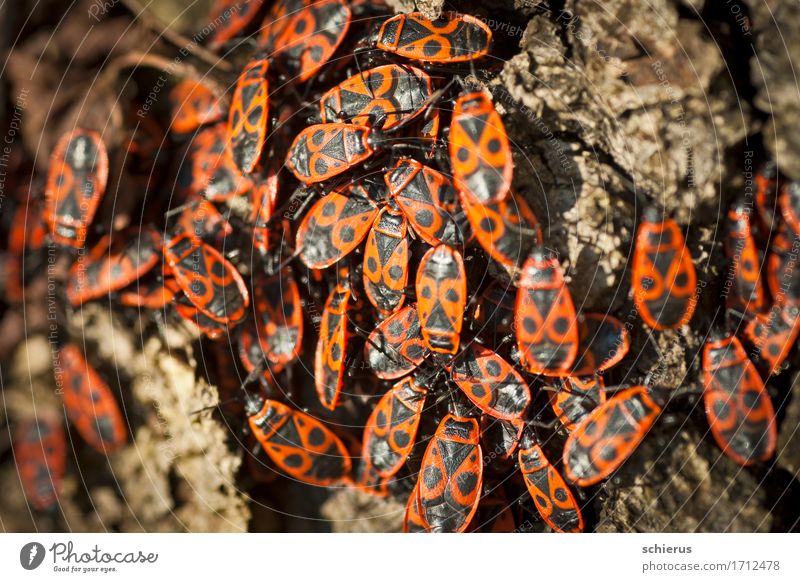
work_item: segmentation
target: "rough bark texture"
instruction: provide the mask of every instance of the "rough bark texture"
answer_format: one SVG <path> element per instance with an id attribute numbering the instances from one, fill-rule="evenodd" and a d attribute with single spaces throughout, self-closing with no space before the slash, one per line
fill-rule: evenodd
<path id="1" fill-rule="evenodd" d="M 599 493 L 601 510 L 597 530 L 603 532 L 759 532 L 770 531 L 773 525 L 773 516 L 764 509 L 769 507 L 768 489 L 757 475 L 743 469 L 725 457 L 709 438 L 692 426 L 675 434 L 659 428 L 647 437 L 629 463 Z"/>
<path id="2" fill-rule="evenodd" d="M 743 190 L 748 152 L 753 150 L 763 123 L 765 148 L 783 162 L 780 168 L 792 176 L 796 134 L 788 126 L 796 120 L 798 93 L 791 70 L 797 56 L 798 21 L 778 18 L 781 10 L 791 10 L 789 3 L 771 2 L 775 21 L 766 5 L 751 9 L 753 33 L 738 26 L 735 12 L 705 10 L 703 3 L 651 2 L 646 6 L 625 0 L 600 3 L 566 0 L 561 11 L 531 18 L 520 44 L 522 51 L 509 59 L 494 84 L 496 100 L 507 107 L 507 127 L 526 155 L 517 159 L 515 182 L 520 192 L 532 192 L 537 214 L 550 230 L 547 241 L 560 250 L 569 268 L 570 287 L 581 309 L 627 313 L 631 228 L 637 200 L 631 194 L 631 187 L 656 199 L 686 227 L 690 246 L 721 239 L 715 230 L 729 201 Z M 797 526 L 798 514 L 789 483 L 796 485 L 797 466 L 790 446 L 781 446 L 774 470 L 743 469 L 724 457 L 708 435 L 701 404 L 674 403 L 677 425 L 660 423 L 616 477 L 601 487 L 594 499 L 600 531 L 780 531 Z M 657 336 L 659 353 L 652 352 L 639 321 L 632 321 L 633 352 L 641 358 L 629 371 L 628 382 L 651 372 L 651 378 L 664 388 L 699 384 L 697 354 L 703 340 L 697 326 Z M 703 288 L 699 310 L 719 319 L 719 279 L 726 262 L 711 244 L 694 256 Z M 796 386 L 786 385 L 785 375 L 771 387 L 777 402 L 791 402 L 782 424 L 782 444 L 795 437 L 797 424 Z M 735 44 L 754 40 L 757 57 L 747 61 L 750 53 Z M 774 28 L 787 26 L 785 47 Z M 765 107 L 768 90 L 772 106 Z"/>
<path id="3" fill-rule="evenodd" d="M 92 365 L 113 372 L 105 378 L 120 378 L 118 392 L 125 416 L 131 427 L 130 445 L 108 457 L 108 462 L 82 444 L 77 434 L 71 440 L 74 459 L 67 465 L 76 470 L 68 470 L 60 508 L 68 531 L 246 531 L 250 514 L 244 494 L 236 485 L 236 474 L 242 459 L 241 451 L 229 450 L 225 427 L 205 413 L 194 412 L 219 400 L 216 389 L 197 376 L 198 362 L 190 332 L 181 329 L 169 331 L 166 341 L 151 328 L 141 329 L 116 322 L 100 305 L 89 305 L 71 323 L 79 329 Z M 4 390 L 8 415 L 15 419 L 32 418 L 37 408 L 60 406 L 52 373 L 51 346 L 43 335 L 31 337 L 15 352 Z M 0 504 L 0 514 L 6 531 L 24 531 L 53 528 L 50 516 L 40 516 L 32 523 L 17 479 L 14 464 L 3 466 L 3 482 L 9 485 Z"/>
<path id="4" fill-rule="evenodd" d="M 800 121 L 800 94 L 795 73 L 800 52 L 800 29 L 794 16 L 797 12 L 790 2 L 747 0 L 746 4 L 749 9 L 752 25 L 751 33 L 755 39 L 755 55 L 751 60 L 750 79 L 757 92 L 753 101 L 759 109 L 768 114 L 764 127 L 764 145 L 773 156 L 783 172 L 795 179 L 800 178 L 800 162 L 796 154 L 800 145 L 800 137 L 794 129 Z"/>

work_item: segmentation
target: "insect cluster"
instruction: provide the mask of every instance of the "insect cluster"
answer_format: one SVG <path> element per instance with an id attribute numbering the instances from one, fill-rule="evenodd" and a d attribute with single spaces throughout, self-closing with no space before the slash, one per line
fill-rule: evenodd
<path id="1" fill-rule="evenodd" d="M 221 350 L 215 373 L 225 401 L 243 401 L 242 420 L 276 472 L 315 486 L 348 485 L 377 495 L 406 497 L 405 531 L 517 531 L 527 518 L 564 532 L 582 532 L 584 489 L 605 480 L 630 456 L 676 393 L 645 385 L 606 387 L 603 374 L 624 360 L 631 346 L 626 326 L 611 314 L 579 313 L 571 297 L 559 257 L 547 247 L 536 217 L 523 196 L 511 190 L 514 164 L 511 144 L 486 84 L 492 74 L 492 32 L 479 18 L 450 13 L 433 22 L 418 12 L 391 16 L 379 5 L 341 0 L 279 0 L 274 3 L 218 1 L 208 47 L 237 55 L 244 64 L 228 95 L 201 79 L 184 79 L 171 88 L 167 137 L 153 129 L 126 144 L 129 164 L 138 164 L 159 196 L 143 208 L 140 228 L 102 235 L 92 224 L 109 180 L 109 155 L 99 133 L 80 128 L 61 138 L 53 153 L 42 204 L 34 198 L 21 205 L 8 248 L 13 257 L 8 298 L 22 299 L 24 273 L 49 241 L 76 254 L 64 294 L 66 310 L 102 298 L 132 310 L 150 310 L 171 326 L 184 321 L 212 344 L 234 346 L 238 363 Z M 800 233 L 800 186 L 782 182 L 768 166 L 759 177 L 757 227 L 752 228 L 747 207 L 731 208 L 724 246 L 731 263 L 728 308 L 732 319 L 744 320 L 744 340 L 755 347 L 761 374 L 778 374 L 797 337 L 800 284 L 793 263 Z M 715 328 L 702 351 L 703 396 L 712 434 L 727 456 L 744 465 L 771 458 L 776 444 L 776 414 L 759 372 L 735 334 Z M 648 200 L 638 223 L 632 266 L 631 298 L 644 324 L 657 331 L 678 329 L 692 321 L 699 294 L 693 259 L 679 225 Z M 66 413 L 81 438 L 100 453 L 109 454 L 126 442 L 128 430 L 113 394 L 76 345 L 67 341 L 59 348 L 55 373 L 62 378 Z M 30 504 L 43 511 L 57 504 L 66 448 L 64 430 L 54 415 L 19 425 L 15 451 Z M 314 391 L 295 380 L 306 360 L 312 361 Z M 159 159 L 182 148 L 181 163 L 171 173 Z M 766 287 L 760 282 L 759 255 L 768 239 Z"/>

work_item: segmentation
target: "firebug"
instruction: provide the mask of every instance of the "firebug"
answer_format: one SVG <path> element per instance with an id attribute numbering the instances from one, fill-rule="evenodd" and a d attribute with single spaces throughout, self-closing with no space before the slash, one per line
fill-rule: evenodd
<path id="1" fill-rule="evenodd" d="M 114 396 L 106 383 L 95 370 L 86 361 L 79 348 L 72 344 L 67 344 L 60 348 L 56 371 L 56 384 L 62 386 L 63 401 L 67 416 L 82 438 L 97 451 L 104 454 L 114 452 L 127 442 L 127 427 Z"/>
<path id="2" fill-rule="evenodd" d="M 686 324 L 691 319 L 696 306 L 695 293 L 697 279 L 691 253 L 686 245 L 683 234 L 675 221 L 669 218 L 663 218 L 654 207 L 645 210 L 637 232 L 634 252 L 632 272 L 633 300 L 642 318 L 648 326 L 657 330 L 674 329 Z"/>
<path id="3" fill-rule="evenodd" d="M 777 428 L 774 408 L 762 380 L 738 339 L 734 335 L 714 337 L 704 345 L 702 360 L 705 408 L 712 434 L 725 454 L 741 465 L 749 465 L 759 461 L 766 461 L 774 454 L 777 440 Z"/>
<path id="4" fill-rule="evenodd" d="M 571 369 L 579 350 L 579 332 L 574 305 L 556 256 L 550 256 L 541 248 L 536 248 L 523 265 L 515 307 L 516 337 L 522 360 L 529 372 L 536 374 L 567 374 Z"/>
<path id="5" fill-rule="evenodd" d="M 546 457 L 540 445 L 531 438 L 521 444 L 518 454 L 519 466 L 529 493 L 541 517 L 554 531 L 561 532 L 575 533 L 583 531 L 584 524 L 578 503 L 560 474 Z"/>
<path id="6" fill-rule="evenodd" d="M 66 462 L 66 438 L 62 424 L 57 418 L 47 415 L 21 423 L 15 432 L 14 441 L 14 456 L 25 496 L 30 506 L 39 511 L 50 511 L 57 507 L 61 491 Z"/>
<path id="7" fill-rule="evenodd" d="M 460 253 L 447 245 L 442 244 L 429 250 L 422 259 L 418 269 L 416 282 L 417 306 L 422 337 L 431 351 L 447 354 L 456 354 L 460 343 L 460 335 L 467 298 L 466 276 L 462 257 Z"/>
<path id="8" fill-rule="evenodd" d="M 479 425 L 475 419 L 448 414 L 440 423 L 424 454 L 417 486 L 419 490 L 419 508 L 421 520 L 433 532 L 444 532 L 457 533 L 465 530 L 475 514 L 481 495 L 483 479 L 483 462 L 479 437 Z"/>
<path id="9" fill-rule="evenodd" d="M 370 463 L 383 478 L 389 478 L 396 474 L 404 464 L 415 443 L 421 415 L 428 390 L 417 385 L 412 378 L 404 378 L 392 387 L 379 401 L 373 410 L 365 426 L 364 432 L 362 457 L 368 459 Z"/>
<path id="10" fill-rule="evenodd" d="M 509 141 L 502 120 L 485 91 L 462 94 L 456 101 L 451 121 L 449 141 L 450 155 L 455 184 L 461 193 L 477 204 L 499 203 L 505 200 L 509 193 L 513 172 L 513 161 Z"/>
<path id="11" fill-rule="evenodd" d="M 246 410 L 251 431 L 261 444 L 268 456 L 278 468 L 289 476 L 305 483 L 322 486 L 327 486 L 345 479 L 350 474 L 351 464 L 350 457 L 342 441 L 329 429 L 316 419 L 277 401 L 255 396 L 249 396 L 246 402 Z"/>
<path id="12" fill-rule="evenodd" d="M 76 248 L 83 246 L 96 211 L 105 193 L 109 170 L 108 156 L 105 144 L 97 132 L 84 129 L 76 129 L 59 140 L 51 157 L 46 188 L 46 202 L 44 210 L 44 219 L 48 226 L 52 238 L 56 243 Z"/>
<path id="13" fill-rule="evenodd" d="M 565 474 L 569 480 L 583 487 L 594 485 L 608 477 L 624 463 L 636 449 L 662 411 L 661 407 L 651 397 L 646 386 L 637 386 L 620 392 L 595 409 L 577 425 L 566 441 L 563 456 Z"/>
<path id="14" fill-rule="evenodd" d="M 455 63 L 475 60 L 487 54 L 491 46 L 492 36 L 491 30 L 485 23 L 469 15 L 461 14 L 451 18 L 442 17 L 432 21 L 419 12 L 395 15 L 384 22 L 371 42 L 379 49 L 408 58 L 429 63 Z"/>

